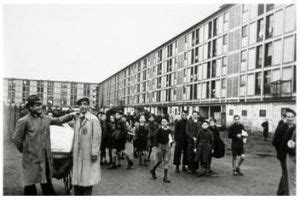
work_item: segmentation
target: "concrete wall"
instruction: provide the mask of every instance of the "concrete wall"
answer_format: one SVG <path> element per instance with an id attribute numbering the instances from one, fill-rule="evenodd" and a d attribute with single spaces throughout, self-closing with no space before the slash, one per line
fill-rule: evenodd
<path id="1" fill-rule="evenodd" d="M 233 116 L 236 115 L 240 115 L 241 119 L 241 121 L 244 125 L 247 130 L 256 131 L 262 131 L 261 123 L 267 118 L 269 122 L 269 131 L 273 134 L 277 126 L 278 122 L 281 118 L 281 109 L 284 108 L 290 108 L 296 111 L 296 103 L 285 102 L 283 103 L 264 103 L 260 104 L 256 103 L 250 104 L 227 104 L 226 107 L 226 123 L 227 127 L 231 125 L 233 122 Z M 266 117 L 261 117 L 260 114 L 260 110 L 266 110 Z M 247 116 L 242 116 L 242 110 L 246 110 L 247 112 Z M 233 115 L 230 115 L 230 110 L 233 110 Z"/>

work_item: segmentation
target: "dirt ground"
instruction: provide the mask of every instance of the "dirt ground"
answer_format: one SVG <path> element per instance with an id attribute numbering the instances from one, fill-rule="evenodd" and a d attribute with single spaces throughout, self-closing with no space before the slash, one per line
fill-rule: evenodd
<path id="1" fill-rule="evenodd" d="M 150 167 L 154 164 L 153 157 L 149 167 L 144 167 L 138 166 L 138 159 L 133 160 L 135 164 L 132 170 L 126 170 L 126 163 L 122 160 L 122 167 L 115 170 L 108 170 L 106 166 L 102 166 L 101 171 L 102 180 L 100 184 L 96 185 L 93 190 L 93 195 L 276 195 L 277 186 L 280 178 L 281 172 L 279 163 L 275 157 L 275 152 L 270 141 L 265 142 L 260 134 L 250 135 L 246 147 L 246 159 L 242 168 L 245 176 L 232 177 L 230 143 L 226 137 L 227 133 L 223 132 L 222 135 L 226 144 L 226 154 L 224 158 L 220 159 L 214 159 L 212 163 L 212 169 L 217 173 L 211 177 L 195 177 L 189 174 L 183 173 L 178 174 L 174 172 L 174 165 L 170 169 L 170 175 L 171 183 L 163 183 L 162 179 L 163 173 L 163 169 L 158 169 L 158 180 L 152 180 L 149 173 Z M 3 190 L 5 195 L 23 195 L 21 155 L 6 136 L 4 139 L 4 175 Z M 54 179 L 53 181 L 55 189 L 59 195 L 65 195 L 63 181 Z M 132 146 L 129 142 L 126 146 L 132 157 Z M 41 194 L 40 186 L 37 191 Z"/>

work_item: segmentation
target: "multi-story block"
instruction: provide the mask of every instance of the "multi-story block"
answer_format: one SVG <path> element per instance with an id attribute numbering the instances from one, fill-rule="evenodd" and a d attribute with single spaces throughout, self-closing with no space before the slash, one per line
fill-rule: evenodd
<path id="1" fill-rule="evenodd" d="M 96 107 L 98 106 L 97 102 L 99 102 L 98 97 L 98 83 L 85 83 L 77 82 L 61 81 L 39 80 L 20 79 L 10 78 L 4 78 L 4 100 L 6 104 L 13 104 L 20 105 L 25 103 L 28 96 L 32 94 L 36 94 L 43 100 L 43 104 L 47 105 L 67 107 L 72 107 L 76 106 L 76 100 L 85 96 L 90 98 L 91 106 Z"/>
<path id="2" fill-rule="evenodd" d="M 219 10 L 129 65 L 100 83 L 99 90 L 99 105 L 104 108 L 117 107 L 123 107 L 127 113 L 144 109 L 154 113 L 167 113 L 175 115 L 179 113 L 184 109 L 189 111 L 196 110 L 206 117 L 213 117 L 223 124 L 228 124 L 232 122 L 233 115 L 237 114 L 241 116 L 244 123 L 253 129 L 261 129 L 260 125 L 265 118 L 271 119 L 271 125 L 274 129 L 285 107 L 295 108 L 296 86 L 296 7 L 293 3 L 289 5 L 277 4 L 229 4 L 221 6 Z"/>

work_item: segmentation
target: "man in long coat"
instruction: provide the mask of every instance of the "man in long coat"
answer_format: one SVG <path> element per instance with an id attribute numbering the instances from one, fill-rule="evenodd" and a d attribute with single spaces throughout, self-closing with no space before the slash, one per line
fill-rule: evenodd
<path id="1" fill-rule="evenodd" d="M 199 113 L 197 111 L 193 111 L 192 114 L 192 118 L 186 121 L 186 132 L 188 145 L 187 148 L 187 156 L 189 164 L 188 165 L 189 172 L 193 174 L 196 174 L 196 170 L 198 167 L 198 165 L 194 158 L 195 158 L 195 154 L 194 150 L 196 141 L 196 139 L 198 132 L 201 128 L 201 123 L 198 118 L 199 117 Z"/>
<path id="2" fill-rule="evenodd" d="M 78 100 L 77 104 L 80 108 L 80 115 L 76 117 L 74 128 L 74 133 L 73 162 L 73 168 L 72 185 L 74 185 L 74 195 L 92 195 L 92 187 L 100 182 L 101 178 L 100 169 L 100 159 L 99 159 L 101 139 L 101 128 L 100 123 L 96 117 L 88 110 L 89 106 L 89 99 L 85 97 Z"/>
<path id="3" fill-rule="evenodd" d="M 50 125 L 57 125 L 66 122 L 70 121 L 74 118 L 75 114 L 69 114 L 59 118 L 55 118 L 48 116 L 43 113 L 42 106 L 42 102 L 37 95 L 30 95 L 27 100 L 26 106 L 29 111 L 27 115 L 18 120 L 15 131 L 12 137 L 12 141 L 16 146 L 19 151 L 23 154 L 23 160 L 22 160 L 24 180 L 24 195 L 37 195 L 36 184 L 41 184 L 42 191 L 44 195 L 55 195 L 55 193 L 51 180 L 53 172 L 52 166 L 53 162 L 51 150 L 50 133 Z"/>
<path id="4" fill-rule="evenodd" d="M 188 145 L 187 140 L 186 128 L 187 118 L 187 111 L 183 111 L 182 114 L 182 116 L 180 120 L 176 122 L 175 126 L 174 137 L 176 143 L 175 146 L 174 155 L 173 164 L 176 165 L 176 169 L 175 172 L 178 173 L 180 172 L 179 167 L 181 163 L 182 154 L 183 154 L 182 169 L 182 171 L 187 171 L 186 167 L 184 166 L 188 165 L 187 152 L 188 149 L 187 148 Z"/>

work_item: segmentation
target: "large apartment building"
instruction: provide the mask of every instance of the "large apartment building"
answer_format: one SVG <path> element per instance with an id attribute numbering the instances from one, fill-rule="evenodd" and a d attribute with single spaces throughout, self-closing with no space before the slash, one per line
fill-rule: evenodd
<path id="1" fill-rule="evenodd" d="M 77 99 L 84 97 L 89 97 L 90 99 L 91 106 L 96 107 L 98 106 L 97 102 L 99 102 L 98 98 L 99 96 L 98 83 L 87 83 L 77 82 L 61 81 L 39 80 L 20 79 L 10 78 L 4 78 L 4 100 L 6 104 L 10 104 L 21 105 L 25 103 L 28 96 L 32 94 L 37 94 L 42 100 L 44 105 L 47 105 L 63 107 L 75 107 Z"/>
<path id="2" fill-rule="evenodd" d="M 296 85 L 296 7 L 293 3 L 288 5 L 280 4 L 227 4 L 220 7 L 220 9 L 206 18 L 127 66 L 100 83 L 99 88 L 99 106 L 104 108 L 121 107 L 127 112 L 137 112 L 144 109 L 156 114 L 165 113 L 176 115 L 184 109 L 190 112 L 197 109 L 205 118 L 214 117 L 219 123 L 228 125 L 236 114 L 240 115 L 244 124 L 251 129 L 261 129 L 260 123 L 267 118 L 271 121 L 271 128 L 275 128 L 286 106 L 295 109 Z"/>

